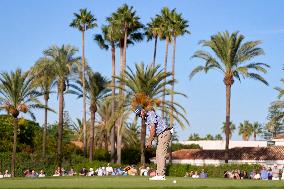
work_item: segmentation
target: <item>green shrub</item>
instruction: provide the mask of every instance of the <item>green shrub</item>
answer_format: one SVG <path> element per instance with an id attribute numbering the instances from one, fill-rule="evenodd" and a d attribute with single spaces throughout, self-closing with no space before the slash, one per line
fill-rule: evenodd
<path id="1" fill-rule="evenodd" d="M 184 145 L 179 143 L 173 143 L 172 146 L 172 151 L 175 151 L 183 149 L 201 149 L 201 147 L 197 144 Z"/>

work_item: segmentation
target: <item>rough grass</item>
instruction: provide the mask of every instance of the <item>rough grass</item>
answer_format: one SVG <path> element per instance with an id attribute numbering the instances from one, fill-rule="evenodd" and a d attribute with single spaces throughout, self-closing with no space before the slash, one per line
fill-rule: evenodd
<path id="1" fill-rule="evenodd" d="M 149 181 L 147 177 L 142 177 L 122 176 L 120 177 L 61 177 L 53 178 L 55 177 L 39 178 L 24 178 L 4 179 L 0 179 L 0 189 L 33 189 L 37 188 L 42 189 L 88 189 L 92 188 L 99 189 L 112 189 L 117 188 L 121 189 L 125 188 L 144 189 L 167 189 L 171 188 L 192 189 L 277 189 L 284 188 L 284 181 L 272 181 L 250 180 L 239 180 L 217 179 L 193 179 L 177 177 L 167 177 L 167 181 Z M 173 183 L 173 180 L 176 180 L 176 184 Z"/>

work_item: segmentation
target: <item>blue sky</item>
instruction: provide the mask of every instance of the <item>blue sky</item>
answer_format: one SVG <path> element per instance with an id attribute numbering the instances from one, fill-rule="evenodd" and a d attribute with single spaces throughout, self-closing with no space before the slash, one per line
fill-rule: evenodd
<path id="1" fill-rule="evenodd" d="M 52 45 L 71 44 L 81 49 L 81 35 L 77 30 L 70 28 L 69 24 L 73 18 L 73 13 L 82 8 L 89 8 L 97 18 L 99 27 L 86 33 L 86 58 L 93 69 L 110 78 L 111 72 L 111 59 L 110 52 L 99 49 L 92 39 L 93 35 L 99 33 L 101 25 L 105 23 L 105 18 L 124 3 L 134 6 L 144 25 L 165 6 L 178 9 L 189 22 L 191 35 L 185 36 L 177 40 L 176 66 L 176 74 L 178 82 L 176 89 L 186 94 L 188 98 L 176 98 L 187 110 L 187 116 L 191 124 L 189 128 L 182 130 L 178 129 L 179 139 L 185 139 L 194 132 L 203 135 L 220 133 L 220 128 L 225 118 L 225 89 L 222 76 L 219 72 L 211 72 L 206 75 L 201 74 L 189 81 L 188 76 L 192 69 L 202 62 L 190 58 L 193 53 L 200 48 L 198 41 L 204 39 L 209 39 L 210 35 L 227 30 L 230 32 L 237 31 L 246 36 L 246 40 L 260 40 L 264 43 L 261 46 L 266 54 L 254 60 L 267 63 L 272 67 L 265 76 L 271 86 L 267 86 L 252 80 L 243 80 L 241 84 L 236 81 L 232 88 L 231 119 L 237 125 L 244 120 L 255 121 L 265 123 L 269 104 L 277 98 L 277 92 L 272 88 L 281 85 L 280 80 L 283 76 L 282 66 L 284 62 L 284 15 L 283 11 L 284 1 L 278 0 L 269 1 L 249 0 L 241 0 L 237 1 L 229 0 L 197 0 L 145 1 L 133 1 L 108 0 L 102 1 L 80 0 L 48 0 L 44 1 L 32 0 L 0 0 L 0 23 L 1 27 L 0 34 L 0 71 L 11 71 L 19 67 L 25 70 L 29 69 L 38 58 L 42 56 L 42 51 Z M 127 65 L 131 67 L 136 63 L 143 62 L 148 63 L 152 61 L 153 47 L 153 42 L 143 42 L 127 48 Z M 81 101 L 69 95 L 66 99 L 66 109 L 70 112 L 72 119 L 82 116 Z M 162 64 L 165 51 L 165 41 L 158 41 L 157 62 Z M 43 116 L 43 111 L 36 111 L 37 119 L 42 124 Z M 58 103 L 55 95 L 51 100 L 50 104 L 56 109 Z M 57 116 L 51 113 L 49 117 L 51 122 L 57 121 Z M 171 64 L 172 45 L 169 49 L 168 65 Z M 241 139 L 236 133 L 232 139 Z"/>

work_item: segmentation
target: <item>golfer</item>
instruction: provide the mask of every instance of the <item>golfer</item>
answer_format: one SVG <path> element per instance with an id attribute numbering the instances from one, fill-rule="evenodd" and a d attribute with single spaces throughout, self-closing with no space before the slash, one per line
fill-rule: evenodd
<path id="1" fill-rule="evenodd" d="M 169 128 L 165 123 L 163 119 L 159 116 L 158 116 L 154 110 L 147 111 L 140 106 L 135 107 L 135 114 L 145 120 L 146 127 L 148 127 L 150 131 L 150 135 L 146 143 L 146 148 L 148 148 L 152 146 L 152 141 L 153 141 L 155 137 L 157 137 L 157 141 L 156 158 L 157 167 L 156 176 L 149 178 L 149 180 L 166 180 L 165 178 L 166 156 L 169 143 L 170 142 L 173 131 L 173 129 Z"/>

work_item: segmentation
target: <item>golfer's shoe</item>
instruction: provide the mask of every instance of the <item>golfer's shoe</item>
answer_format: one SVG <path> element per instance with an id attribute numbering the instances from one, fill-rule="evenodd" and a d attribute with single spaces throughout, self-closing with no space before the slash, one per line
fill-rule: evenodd
<path id="1" fill-rule="evenodd" d="M 165 176 L 155 176 L 150 178 L 148 179 L 150 180 L 166 180 Z"/>

